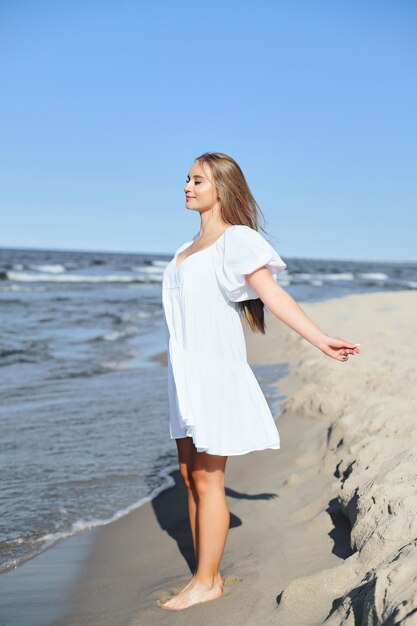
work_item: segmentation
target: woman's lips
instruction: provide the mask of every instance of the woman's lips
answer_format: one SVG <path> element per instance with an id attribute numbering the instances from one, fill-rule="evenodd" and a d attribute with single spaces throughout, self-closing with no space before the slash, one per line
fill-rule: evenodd
<path id="1" fill-rule="evenodd" d="M 187 201 L 188 199 L 192 199 L 194 198 L 190 196 L 186 196 Z"/>

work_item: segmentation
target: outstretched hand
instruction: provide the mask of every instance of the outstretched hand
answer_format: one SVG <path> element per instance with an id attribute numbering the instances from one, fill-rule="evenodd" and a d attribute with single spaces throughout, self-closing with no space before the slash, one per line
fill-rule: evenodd
<path id="1" fill-rule="evenodd" d="M 325 354 L 330 357 L 343 362 L 348 360 L 350 354 L 359 354 L 362 352 L 358 346 L 361 344 L 354 344 L 337 337 L 325 336 L 317 347 Z"/>

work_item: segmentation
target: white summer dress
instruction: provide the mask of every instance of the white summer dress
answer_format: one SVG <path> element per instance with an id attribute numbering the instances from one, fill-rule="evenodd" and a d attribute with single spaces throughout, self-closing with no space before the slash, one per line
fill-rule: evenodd
<path id="1" fill-rule="evenodd" d="M 198 452 L 205 452 L 215 455 L 238 455 L 267 448 L 280 449 L 279 433 L 269 407 L 257 380 L 247 361 L 246 344 L 237 302 L 259 298 L 244 277 L 265 264 L 275 278 L 287 266 L 275 250 L 260 233 L 245 225 L 234 225 L 227 228 L 213 244 L 188 256 L 177 266 L 177 256 L 193 243 L 194 239 L 180 246 L 163 272 L 162 301 L 167 334 L 169 417 L 170 439 L 191 436 Z"/>

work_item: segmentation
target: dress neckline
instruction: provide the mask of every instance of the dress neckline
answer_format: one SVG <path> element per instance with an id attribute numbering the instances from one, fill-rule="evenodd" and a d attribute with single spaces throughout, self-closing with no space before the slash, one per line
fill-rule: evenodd
<path id="1" fill-rule="evenodd" d="M 184 251 L 191 246 L 194 240 L 192 241 L 184 248 L 182 250 L 180 249 L 176 252 L 173 261 L 175 270 L 179 270 L 179 269 L 183 264 L 185 262 L 190 258 L 211 248 L 222 238 L 226 231 L 232 228 L 237 225 L 233 225 L 226 228 L 220 236 L 211 244 L 185 257 L 181 263 L 177 266 L 177 258 L 180 253 Z"/>

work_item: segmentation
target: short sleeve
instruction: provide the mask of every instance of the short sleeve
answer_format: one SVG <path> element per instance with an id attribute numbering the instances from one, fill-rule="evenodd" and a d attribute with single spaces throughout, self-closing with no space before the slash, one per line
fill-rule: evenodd
<path id="1" fill-rule="evenodd" d="M 266 266 L 270 271 L 275 280 L 280 272 L 288 267 L 276 251 L 259 232 L 245 225 L 235 225 L 228 228 L 216 243 L 216 274 L 218 282 L 228 299 L 234 302 L 238 302 L 259 298 L 257 294 L 250 286 L 246 280 L 245 275 L 250 273 L 261 267 Z"/>

